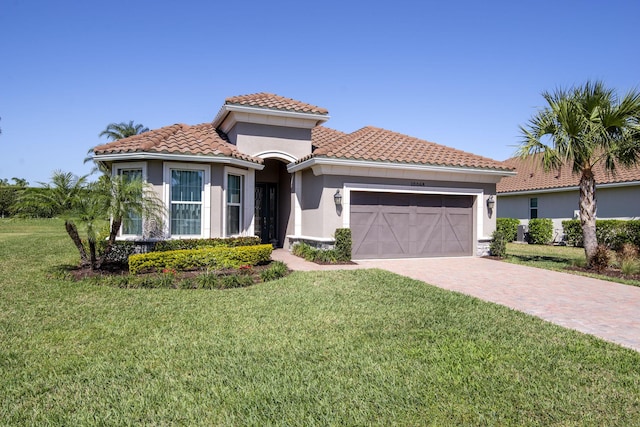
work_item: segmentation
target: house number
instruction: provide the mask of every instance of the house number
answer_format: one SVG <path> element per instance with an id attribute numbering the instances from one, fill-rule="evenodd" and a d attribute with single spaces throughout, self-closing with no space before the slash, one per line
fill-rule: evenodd
<path id="1" fill-rule="evenodd" d="M 425 186 L 425 182 L 421 182 L 413 181 L 415 182 L 411 182 L 411 186 L 418 186 L 423 187 Z"/>

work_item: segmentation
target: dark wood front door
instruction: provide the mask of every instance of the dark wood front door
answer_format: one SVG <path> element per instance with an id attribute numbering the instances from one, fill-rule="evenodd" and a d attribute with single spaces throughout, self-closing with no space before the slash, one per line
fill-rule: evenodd
<path id="1" fill-rule="evenodd" d="M 261 238 L 262 243 L 270 243 L 278 245 L 278 225 L 277 208 L 278 204 L 277 191 L 277 184 L 273 183 L 256 183 L 255 188 L 255 234 Z"/>

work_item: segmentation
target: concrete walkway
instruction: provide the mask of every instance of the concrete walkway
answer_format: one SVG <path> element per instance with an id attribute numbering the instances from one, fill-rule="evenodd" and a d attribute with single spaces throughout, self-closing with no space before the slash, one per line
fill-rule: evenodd
<path id="1" fill-rule="evenodd" d="M 366 268 L 379 268 L 416 279 L 442 288 L 459 292 L 502 305 L 530 314 L 559 325 L 593 335 L 640 352 L 640 288 L 606 281 L 475 257 L 390 260 L 358 260 L 357 265 L 323 266 L 308 262 L 290 254 L 285 250 L 275 250 L 272 257 L 288 264 L 289 268 L 303 271 Z"/>

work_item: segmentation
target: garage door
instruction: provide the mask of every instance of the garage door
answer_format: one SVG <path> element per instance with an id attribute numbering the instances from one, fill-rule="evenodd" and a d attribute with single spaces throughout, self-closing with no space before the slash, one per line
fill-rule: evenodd
<path id="1" fill-rule="evenodd" d="M 351 192 L 350 225 L 353 241 L 353 257 L 357 259 L 376 258 L 430 257 L 447 256 L 472 256 L 473 236 L 473 208 L 473 196 L 452 196 L 396 193 L 361 192 Z"/>

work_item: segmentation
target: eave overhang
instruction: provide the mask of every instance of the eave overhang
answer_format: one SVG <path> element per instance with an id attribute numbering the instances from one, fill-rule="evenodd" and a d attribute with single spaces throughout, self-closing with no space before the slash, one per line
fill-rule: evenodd
<path id="1" fill-rule="evenodd" d="M 545 193 L 555 193 L 573 191 L 579 191 L 580 187 L 578 186 L 571 186 L 569 187 L 560 187 L 540 189 L 523 190 L 502 192 L 498 192 L 496 196 L 510 196 L 527 195 Z M 627 181 L 629 182 L 607 183 L 601 184 L 597 184 L 597 189 L 610 188 L 615 188 L 635 186 L 640 186 L 640 181 Z"/>
<path id="2" fill-rule="evenodd" d="M 96 155 L 92 156 L 95 163 L 102 162 L 127 161 L 138 160 L 158 160 L 186 162 L 212 163 L 237 166 L 250 169 L 263 170 L 265 165 L 245 160 L 227 156 L 212 156 L 200 155 L 178 154 L 165 153 L 143 152 L 132 152 L 130 153 L 120 153 Z"/>
<path id="3" fill-rule="evenodd" d="M 334 166 L 381 169 L 426 172 L 437 172 L 459 174 L 473 174 L 498 177 L 504 177 L 517 175 L 515 171 L 475 168 L 459 166 L 451 166 L 420 164 L 406 163 L 382 162 L 366 160 L 341 159 L 337 158 L 319 157 L 313 157 L 298 163 L 292 164 L 287 167 L 288 172 L 291 173 L 309 168 L 316 169 L 323 166 Z"/>
<path id="4" fill-rule="evenodd" d="M 232 113 L 238 113 L 248 115 L 277 117 L 285 120 L 292 119 L 302 127 L 310 129 L 323 123 L 329 120 L 330 116 L 327 114 L 307 113 L 294 111 L 281 110 L 241 105 L 224 104 L 212 122 L 213 127 L 226 133 L 232 127 L 235 122 L 233 119 L 230 123 L 226 123 L 228 116 Z"/>

